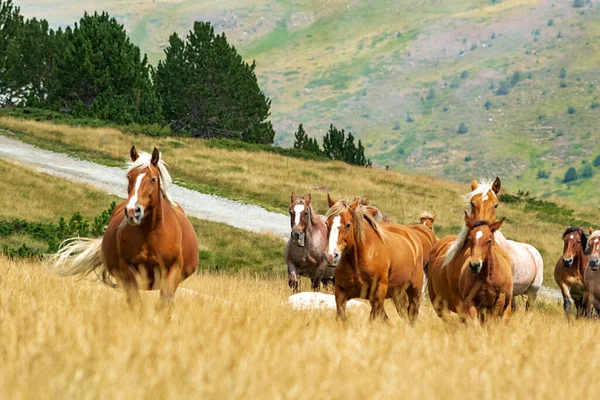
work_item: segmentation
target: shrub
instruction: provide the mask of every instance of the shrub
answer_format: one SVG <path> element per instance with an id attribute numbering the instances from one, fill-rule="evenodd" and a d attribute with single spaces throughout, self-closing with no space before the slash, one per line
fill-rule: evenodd
<path id="1" fill-rule="evenodd" d="M 406 122 L 410 123 L 414 122 L 414 119 L 412 115 L 410 114 L 412 113 L 407 113 L 406 120 Z"/>
<path id="2" fill-rule="evenodd" d="M 582 8 L 584 6 L 585 2 L 584 0 L 574 0 L 573 3 L 573 7 L 576 8 Z"/>
<path id="3" fill-rule="evenodd" d="M 569 106 L 568 109 L 568 114 L 571 115 L 575 113 L 575 108 L 573 106 Z"/>
<path id="4" fill-rule="evenodd" d="M 450 87 L 454 89 L 456 89 L 460 87 L 460 79 L 456 78 L 453 78 L 450 84 Z"/>
<path id="5" fill-rule="evenodd" d="M 472 45 L 471 43 L 470 50 L 472 51 L 476 50 L 478 46 L 476 45 L 478 44 L 473 43 Z"/>
<path id="6" fill-rule="evenodd" d="M 432 87 L 430 88 L 429 88 L 426 99 L 429 100 L 433 100 L 436 96 L 436 92 L 434 88 Z"/>
<path id="7" fill-rule="evenodd" d="M 465 162 L 468 162 L 472 160 L 472 157 L 469 155 L 467 155 L 464 159 Z"/>
<path id="8" fill-rule="evenodd" d="M 492 102 L 488 99 L 484 104 L 484 108 L 485 106 L 486 110 L 488 110 L 493 106 Z"/>
<path id="9" fill-rule="evenodd" d="M 566 172 L 562 182 L 565 183 L 571 182 L 577 180 L 578 177 L 575 168 L 571 167 L 566 171 Z"/>
<path id="10" fill-rule="evenodd" d="M 466 134 L 468 132 L 468 128 L 466 124 L 463 122 L 461 122 L 458 128 L 457 133 L 460 134 Z"/>
<path id="11" fill-rule="evenodd" d="M 467 70 L 466 70 L 462 71 L 462 72 L 460 76 L 461 79 L 463 79 L 467 78 L 469 74 Z"/>
<path id="12" fill-rule="evenodd" d="M 543 170 L 539 170 L 537 174 L 537 179 L 548 179 L 549 177 L 549 173 L 547 171 Z"/>
<path id="13" fill-rule="evenodd" d="M 600 155 L 596 156 L 593 162 L 594 167 L 600 167 Z"/>
<path id="14" fill-rule="evenodd" d="M 566 88 L 567 86 L 566 82 L 561 80 L 559 83 L 559 87 L 562 88 Z"/>
<path id="15" fill-rule="evenodd" d="M 553 26 L 554 24 L 554 23 L 553 19 L 550 19 L 549 21 L 548 19 L 547 26 Z"/>
<path id="16" fill-rule="evenodd" d="M 565 68 L 561 68 L 559 74 L 559 78 L 563 79 L 566 78 L 566 70 Z"/>
<path id="17" fill-rule="evenodd" d="M 523 73 L 519 71 L 515 71 L 511 77 L 510 81 L 511 85 L 512 86 L 516 86 L 519 82 L 523 80 Z"/>
<path id="18" fill-rule="evenodd" d="M 591 165 L 586 165 L 583 169 L 581 173 L 581 176 L 584 178 L 591 178 L 593 175 L 593 170 Z"/>
<path id="19" fill-rule="evenodd" d="M 509 93 L 509 86 L 507 82 L 506 81 L 502 81 L 499 86 L 497 92 L 496 90 L 496 95 L 508 95 Z"/>

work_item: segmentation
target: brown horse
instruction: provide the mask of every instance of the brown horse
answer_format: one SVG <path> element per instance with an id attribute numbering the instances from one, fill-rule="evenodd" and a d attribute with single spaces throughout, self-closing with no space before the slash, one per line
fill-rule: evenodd
<path id="1" fill-rule="evenodd" d="M 600 316 L 600 272 L 598 272 L 600 265 L 600 230 L 594 230 L 591 226 L 589 229 L 590 236 L 588 240 L 587 249 L 585 253 L 588 255 L 588 263 L 584 273 L 585 295 L 585 308 L 587 312 L 591 312 L 591 306 L 595 309 L 597 316 Z"/>
<path id="2" fill-rule="evenodd" d="M 423 264 L 425 273 L 427 274 L 428 265 L 430 258 L 431 251 L 433 247 L 438 240 L 434 232 L 433 227 L 433 223 L 436 217 L 424 211 L 420 216 L 420 223 L 416 225 L 411 225 L 410 227 L 416 234 L 421 242 L 423 254 Z"/>
<path id="3" fill-rule="evenodd" d="M 563 235 L 563 254 L 557 261 L 554 272 L 554 278 L 561 291 L 563 298 L 563 306 L 566 316 L 569 317 L 571 308 L 571 297 L 575 305 L 577 318 L 586 314 L 584 305 L 585 293 L 584 278 L 588 261 L 588 257 L 585 253 L 587 242 L 587 238 L 582 227 L 576 227 L 568 226 Z"/>
<path id="4" fill-rule="evenodd" d="M 139 290 L 160 290 L 162 304 L 170 304 L 178 285 L 197 269 L 199 256 L 197 238 L 193 227 L 181 207 L 172 200 L 168 192 L 171 179 L 165 164 L 161 159 L 159 151 L 155 148 L 152 154 L 138 153 L 133 146 L 130 151 L 131 161 L 127 173 L 128 183 L 128 199 L 116 207 L 112 214 L 103 237 L 95 239 L 73 238 L 68 240 L 62 248 L 53 258 L 55 267 L 60 275 L 88 274 L 94 272 L 107 284 L 114 286 L 113 278 L 125 291 L 129 305 L 134 305 L 140 302 Z"/>
<path id="5" fill-rule="evenodd" d="M 467 259 L 467 251 L 469 247 L 468 228 L 465 224 L 458 235 L 447 236 L 437 241 L 431 251 L 428 267 L 428 293 L 436 313 L 440 317 L 444 317 L 444 310 L 449 310 L 456 313 L 462 306 L 462 299 L 459 287 L 459 279 L 462 268 Z M 496 178 L 493 182 L 472 180 L 471 191 L 466 197 L 470 205 L 471 210 L 470 214 L 473 219 L 485 221 L 490 224 L 496 222 L 496 208 L 499 202 L 497 197 L 501 184 L 500 179 Z"/>
<path id="6" fill-rule="evenodd" d="M 325 222 L 325 218 L 315 213 L 312 207 L 310 193 L 306 197 L 298 196 L 292 191 L 291 198 L 291 204 L 289 208 L 291 231 L 291 235 L 285 250 L 285 257 L 288 269 L 288 284 L 294 291 L 298 291 L 299 285 L 299 276 L 310 277 L 313 290 L 318 290 L 321 282 L 328 284 L 334 273 L 334 268 L 328 268 L 325 258 L 325 250 L 327 246 L 327 228 Z"/>
<path id="7" fill-rule="evenodd" d="M 351 203 L 341 200 L 334 204 L 326 214 L 329 240 L 326 256 L 329 264 L 336 267 L 335 276 L 335 295 L 338 318 L 346 320 L 346 302 L 353 298 L 368 298 L 372 304 L 371 319 L 379 317 L 387 318 L 383 305 L 386 298 L 392 298 L 398 312 L 402 314 L 402 300 L 405 292 L 408 298 L 408 315 L 411 322 L 415 321 L 418 315 L 423 278 L 421 246 L 417 237 L 409 229 L 393 224 L 381 224 L 374 220 L 369 213 L 359 205 L 359 198 Z"/>
<path id="8" fill-rule="evenodd" d="M 489 225 L 486 221 L 478 221 L 465 212 L 465 224 L 469 230 L 468 236 L 470 253 L 462 269 L 459 279 L 459 290 L 463 301 L 462 308 L 463 315 L 476 324 L 479 318 L 483 323 L 485 316 L 484 311 L 489 312 L 494 317 L 501 317 L 505 320 L 510 319 L 513 286 L 512 279 L 512 270 L 510 260 L 507 254 L 495 243 L 494 234 L 502 224 L 504 219 Z"/>
<path id="9" fill-rule="evenodd" d="M 433 225 L 436 219 L 436 215 L 433 215 L 426 211 L 422 212 L 419 218 L 419 224 L 431 229 L 432 230 L 434 230 Z"/>

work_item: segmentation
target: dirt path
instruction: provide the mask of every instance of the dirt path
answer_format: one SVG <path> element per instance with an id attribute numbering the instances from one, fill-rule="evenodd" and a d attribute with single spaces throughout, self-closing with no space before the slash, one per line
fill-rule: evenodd
<path id="1" fill-rule="evenodd" d="M 73 182 L 87 184 L 122 198 L 126 198 L 126 185 L 125 170 L 117 167 L 109 167 L 82 160 L 63 154 L 41 149 L 10 138 L 0 134 L 0 158 L 16 161 L 34 168 L 41 172 L 64 178 Z M 216 196 L 204 194 L 173 184 L 170 190 L 174 198 L 186 211 L 191 216 L 207 220 L 224 223 L 242 229 L 262 233 L 270 233 L 286 239 L 289 235 L 289 217 L 285 215 L 268 211 L 261 207 L 254 205 L 245 204 Z"/>

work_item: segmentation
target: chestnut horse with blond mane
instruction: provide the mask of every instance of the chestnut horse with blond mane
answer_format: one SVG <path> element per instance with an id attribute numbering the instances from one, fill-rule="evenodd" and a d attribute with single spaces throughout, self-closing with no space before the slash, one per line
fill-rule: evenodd
<path id="1" fill-rule="evenodd" d="M 170 304 L 177 288 L 181 282 L 192 274 L 198 267 L 198 244 L 194 229 L 181 207 L 173 201 L 168 192 L 171 179 L 159 152 L 155 147 L 152 155 L 144 152 L 138 153 L 133 146 L 130 151 L 131 162 L 127 171 L 128 185 L 128 199 L 117 206 L 112 213 L 106 230 L 102 237 L 94 239 L 82 238 L 72 238 L 67 240 L 53 259 L 57 273 L 64 276 L 94 273 L 105 283 L 114 287 L 114 281 L 125 291 L 128 303 L 132 306 L 140 302 L 139 290 L 160 290 L 161 304 Z"/>
<path id="2" fill-rule="evenodd" d="M 384 300 L 391 297 L 399 314 L 403 312 L 403 297 L 405 293 L 408 299 L 407 312 L 412 324 L 418 316 L 423 281 L 422 254 L 420 240 L 406 227 L 390 223 L 384 224 L 378 223 L 365 208 L 360 206 L 358 197 L 352 203 L 342 200 L 335 203 L 326 214 L 329 240 L 326 255 L 329 265 L 335 266 L 335 293 L 337 317 L 346 320 L 346 302 L 354 298 L 364 298 L 370 300 L 372 307 L 370 315 L 371 319 L 380 317 L 387 318 L 384 308 Z"/>
<path id="3" fill-rule="evenodd" d="M 504 219 L 489 225 L 486 221 L 478 221 L 465 212 L 465 225 L 468 230 L 469 248 L 468 257 L 462 269 L 459 279 L 459 288 L 462 301 L 463 317 L 468 317 L 472 323 L 484 322 L 488 312 L 493 317 L 501 318 L 507 321 L 510 317 L 512 309 L 511 305 L 513 296 L 512 270 L 510 260 L 505 251 L 496 244 L 494 234 L 502 224 Z"/>

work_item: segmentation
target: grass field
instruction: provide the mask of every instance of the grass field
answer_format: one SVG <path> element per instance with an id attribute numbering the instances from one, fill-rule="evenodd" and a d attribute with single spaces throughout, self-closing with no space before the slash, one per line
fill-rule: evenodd
<path id="1" fill-rule="evenodd" d="M 0 128 L 11 130 L 20 139 L 48 149 L 72 154 L 95 161 L 113 165 L 123 165 L 128 156 L 128 150 L 133 143 L 139 148 L 148 150 L 155 146 L 160 148 L 175 180 L 192 189 L 264 206 L 275 211 L 287 213 L 290 193 L 313 193 L 313 204 L 320 213 L 326 211 L 326 194 L 313 187 L 326 185 L 335 199 L 361 195 L 369 198 L 396 221 L 405 224 L 416 223 L 418 215 L 425 209 L 438 214 L 436 226 L 438 236 L 456 233 L 462 224 L 462 211 L 465 207 L 459 196 L 470 190 L 470 186 L 429 177 L 375 169 L 354 167 L 338 162 L 301 160 L 263 152 L 251 152 L 209 147 L 203 142 L 194 139 L 176 138 L 163 139 L 128 135 L 112 129 L 84 128 L 5 118 L 0 118 Z M 576 223 L 597 226 L 596 211 L 567 204 L 559 204 L 558 208 L 536 209 L 524 203 L 501 204 L 498 214 L 508 218 L 502 229 L 508 238 L 530 243 L 539 249 L 545 261 L 545 285 L 554 286 L 552 275 L 554 265 L 562 251 L 561 235 L 567 225 Z M 514 188 L 505 184 L 503 188 L 511 192 Z"/>
<path id="2" fill-rule="evenodd" d="M 344 399 L 405 397 L 410 398 L 592 398 L 600 388 L 595 372 L 600 366 L 600 349 L 597 345 L 597 321 L 566 321 L 557 306 L 545 305 L 530 314 L 516 313 L 508 325 L 492 324 L 483 328 L 467 328 L 455 321 L 444 325 L 433 313 L 426 299 L 418 322 L 413 329 L 388 308 L 391 320 L 388 324 L 367 322 L 368 308 L 349 312 L 349 320 L 345 324 L 335 321 L 333 311 L 295 311 L 285 304 L 289 291 L 276 281 L 236 276 L 197 275 L 187 280 L 182 286 L 200 293 L 196 296 L 178 292 L 171 318 L 155 311 L 156 296 L 145 294 L 142 314 L 135 315 L 127 311 L 123 294 L 93 282 L 53 277 L 38 263 L 10 261 L 0 258 L 0 338 L 0 397 L 6 399 L 61 398 L 166 399 L 199 398 L 208 399 L 323 398 Z"/>

